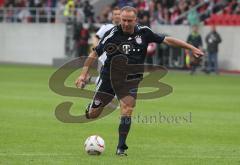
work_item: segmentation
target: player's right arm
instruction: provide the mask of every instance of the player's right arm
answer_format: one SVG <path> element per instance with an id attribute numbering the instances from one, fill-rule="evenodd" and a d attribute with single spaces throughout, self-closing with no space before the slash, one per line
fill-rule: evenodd
<path id="1" fill-rule="evenodd" d="M 84 87 L 89 76 L 88 71 L 89 73 L 89 69 L 91 66 L 95 61 L 98 57 L 96 51 L 92 51 L 89 55 L 85 62 L 84 61 L 84 65 L 82 71 L 80 75 L 76 80 L 75 83 L 76 87 L 80 88 L 84 88 Z"/>
<path id="2" fill-rule="evenodd" d="M 80 75 L 75 82 L 75 85 L 79 88 L 84 88 L 85 85 L 87 80 L 88 80 L 89 76 L 88 71 L 89 73 L 89 69 L 93 63 L 94 63 L 97 58 L 103 54 L 104 50 L 104 48 L 105 44 L 109 37 L 111 35 L 112 37 L 113 33 L 112 35 L 109 33 L 112 31 L 110 30 L 108 31 L 107 31 L 101 39 L 98 44 L 94 49 L 89 55 L 84 64 L 84 66 Z"/>
<path id="3" fill-rule="evenodd" d="M 89 69 L 94 62 L 98 57 L 96 51 L 92 51 L 89 55 L 84 64 L 84 66 L 80 75 L 75 82 L 76 86 L 79 88 L 84 88 L 84 87 L 89 76 L 88 72 L 89 70 Z M 99 42 L 101 38 L 101 36 L 102 38 L 104 34 L 103 32 L 105 25 L 103 25 L 97 32 L 93 39 L 93 47 L 96 48 L 99 43 Z"/>

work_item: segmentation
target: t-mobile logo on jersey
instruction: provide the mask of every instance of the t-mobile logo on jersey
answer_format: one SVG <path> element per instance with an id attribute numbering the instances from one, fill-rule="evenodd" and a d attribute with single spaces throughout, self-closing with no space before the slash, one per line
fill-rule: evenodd
<path id="1" fill-rule="evenodd" d="M 123 44 L 122 47 L 122 51 L 123 49 L 124 54 L 129 54 L 130 50 L 131 50 L 131 46 L 127 44 Z"/>

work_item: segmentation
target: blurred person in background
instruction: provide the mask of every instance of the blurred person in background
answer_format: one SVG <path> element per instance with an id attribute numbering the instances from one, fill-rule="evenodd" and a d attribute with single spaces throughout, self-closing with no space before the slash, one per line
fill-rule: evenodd
<path id="1" fill-rule="evenodd" d="M 191 0 L 193 1 L 190 1 L 189 11 L 187 16 L 188 24 L 191 26 L 195 25 L 199 25 L 200 23 L 199 15 L 197 10 L 193 8 L 196 6 L 196 0 Z"/>
<path id="2" fill-rule="evenodd" d="M 85 17 L 85 21 L 83 22 L 88 23 L 94 23 L 95 22 L 94 19 L 94 15 L 93 6 L 88 2 L 90 1 L 85 1 L 83 5 L 83 10 Z"/>
<path id="3" fill-rule="evenodd" d="M 77 53 L 77 57 L 86 56 L 88 56 L 88 39 L 90 38 L 90 34 L 89 33 L 88 28 L 84 27 L 82 23 L 80 22 L 78 23 L 76 23 L 74 30 L 74 34 L 75 46 L 77 51 L 76 51 Z"/>
<path id="4" fill-rule="evenodd" d="M 235 10 L 234 13 L 235 14 L 236 14 L 240 15 L 240 0 L 238 0 L 238 5 Z"/>
<path id="5" fill-rule="evenodd" d="M 207 73 L 215 72 L 217 74 L 219 73 L 218 68 L 218 46 L 221 42 L 222 41 L 221 37 L 217 31 L 216 30 L 216 26 L 213 25 L 211 28 L 211 30 L 207 35 L 205 39 L 207 46 L 208 62 Z"/>
<path id="6" fill-rule="evenodd" d="M 31 8 L 35 8 L 39 6 L 40 6 L 40 1 L 38 0 L 30 0 L 29 3 L 29 5 L 30 9 L 29 9 L 31 16 L 31 22 L 36 22 L 36 10 L 35 10 Z"/>
<path id="7" fill-rule="evenodd" d="M 187 39 L 187 43 L 188 43 L 201 50 L 202 50 L 202 44 L 203 46 L 202 39 L 202 38 L 198 31 L 198 27 L 197 25 L 193 25 L 192 27 L 192 31 L 189 35 Z M 200 64 L 200 60 L 202 59 L 196 58 L 193 56 L 191 56 L 192 52 L 191 51 L 187 51 L 187 54 L 189 54 L 191 58 L 190 61 L 191 72 L 190 72 L 192 76 L 196 71 L 197 68 Z"/>
<path id="8" fill-rule="evenodd" d="M 65 3 L 64 12 L 64 16 L 68 19 L 69 19 L 73 18 L 75 9 L 75 4 L 73 0 L 68 0 L 66 4 Z"/>
<path id="9" fill-rule="evenodd" d="M 143 6 L 139 7 L 138 13 L 137 17 L 138 15 L 138 23 L 141 25 L 150 27 L 150 15 L 149 11 L 145 10 Z"/>
<path id="10" fill-rule="evenodd" d="M 6 16 L 5 21 L 8 22 L 14 22 L 15 18 L 15 14 L 13 8 L 14 6 L 15 8 L 15 1 L 13 0 L 6 0 L 4 6 L 5 8 L 9 8 L 8 9 L 6 12 L 6 15 L 5 18 Z"/>
<path id="11" fill-rule="evenodd" d="M 58 2 L 56 8 L 56 21 L 57 23 L 61 23 L 64 22 L 64 16 L 63 18 L 65 8 L 66 0 L 61 0 L 59 1 Z"/>

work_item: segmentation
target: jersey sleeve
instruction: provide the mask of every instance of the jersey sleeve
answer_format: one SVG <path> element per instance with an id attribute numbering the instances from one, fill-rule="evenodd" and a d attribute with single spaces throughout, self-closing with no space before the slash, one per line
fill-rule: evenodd
<path id="1" fill-rule="evenodd" d="M 102 25 L 98 31 L 97 30 L 96 36 L 100 39 L 103 37 L 106 32 L 114 27 L 114 25 L 112 24 L 104 24 L 106 25 Z"/>
<path id="2" fill-rule="evenodd" d="M 146 28 L 146 32 L 147 30 L 146 35 L 148 42 L 148 43 L 155 42 L 156 43 L 160 43 L 158 44 L 162 43 L 165 37 L 165 35 L 160 34 L 153 32 L 150 28 Z"/>
<path id="3" fill-rule="evenodd" d="M 97 31 L 96 35 L 99 39 L 103 38 L 104 35 L 106 31 L 105 30 L 106 25 L 102 25 L 104 26 L 101 26 L 99 30 Z"/>

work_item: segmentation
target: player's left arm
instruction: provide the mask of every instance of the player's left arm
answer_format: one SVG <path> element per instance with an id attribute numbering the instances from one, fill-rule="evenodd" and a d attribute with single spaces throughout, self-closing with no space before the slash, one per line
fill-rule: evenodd
<path id="1" fill-rule="evenodd" d="M 204 53 L 199 49 L 190 44 L 186 43 L 186 42 L 172 37 L 168 37 L 166 36 L 163 41 L 163 43 L 164 43 L 170 46 L 179 47 L 186 49 L 191 50 L 193 54 L 195 57 L 199 57 L 204 55 Z"/>
<path id="2" fill-rule="evenodd" d="M 192 52 L 195 57 L 199 57 L 205 54 L 199 49 L 190 44 L 189 44 L 184 41 L 171 37 L 170 37 L 155 33 L 149 28 L 147 27 L 143 27 L 144 30 L 145 28 L 146 33 L 145 33 L 147 37 L 146 36 L 148 43 L 153 42 L 159 43 L 159 44 L 163 42 L 164 43 L 170 46 L 179 47 L 187 49 L 192 51 Z"/>

